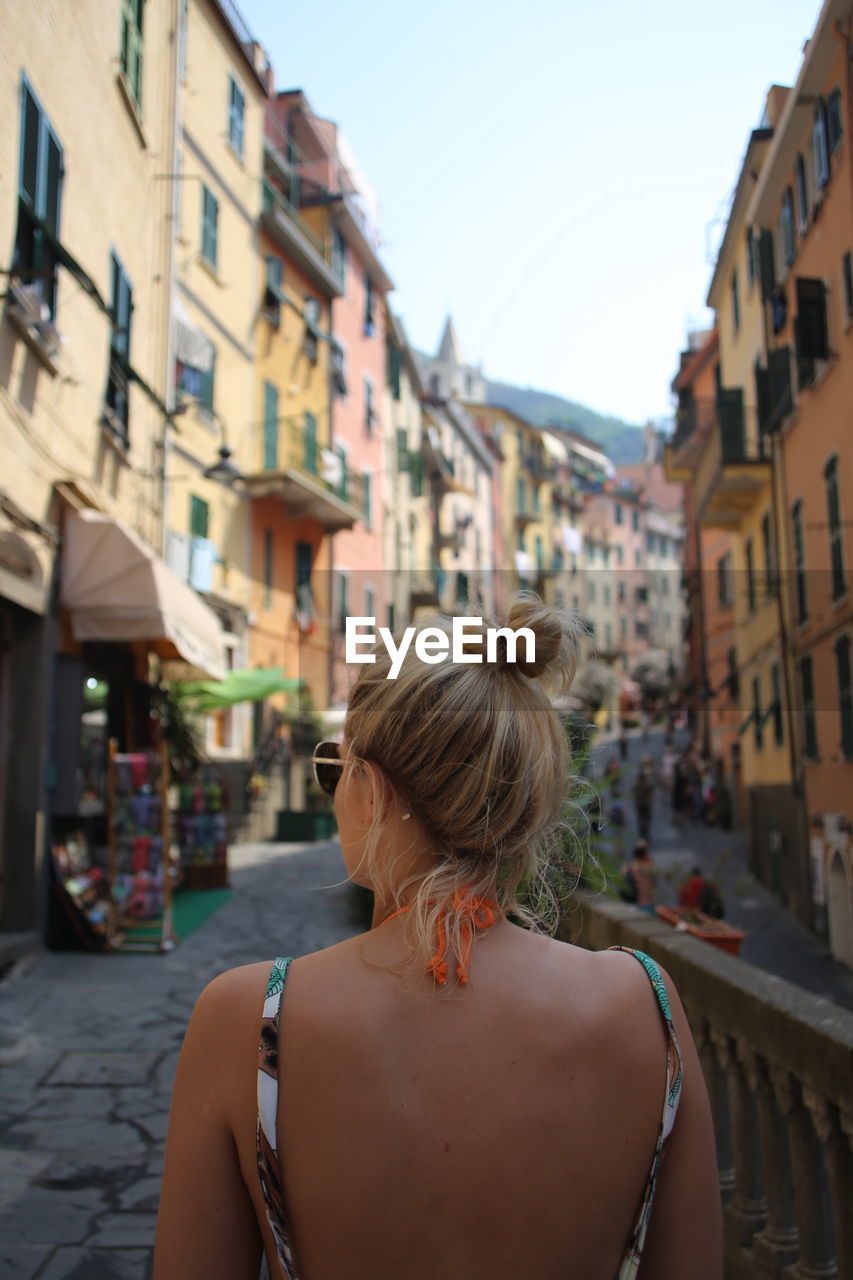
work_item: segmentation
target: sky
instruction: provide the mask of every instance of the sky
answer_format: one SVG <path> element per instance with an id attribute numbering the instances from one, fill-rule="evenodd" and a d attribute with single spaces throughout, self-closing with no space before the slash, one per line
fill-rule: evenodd
<path id="1" fill-rule="evenodd" d="M 276 0 L 237 0 L 242 14 L 271 59 L 279 88 L 303 88 L 316 114 L 336 120 L 379 201 L 382 258 L 396 285 L 391 304 L 417 348 L 435 352 L 447 314 L 452 314 L 465 360 L 482 363 L 487 377 L 553 392 L 635 423 L 671 415 L 670 384 L 689 330 L 706 326 L 711 317 L 705 306 L 713 259 L 751 129 L 758 125 L 770 84 L 793 84 L 821 7 L 818 0 L 644 0 L 431 0 L 427 3 L 337 0 L 298 6 Z"/>

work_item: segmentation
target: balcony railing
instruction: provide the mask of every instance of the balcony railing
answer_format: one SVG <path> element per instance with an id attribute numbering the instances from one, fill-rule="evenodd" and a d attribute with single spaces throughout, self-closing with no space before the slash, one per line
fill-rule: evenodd
<path id="1" fill-rule="evenodd" d="M 285 499 L 293 513 L 312 515 L 331 529 L 351 527 L 355 520 L 364 517 L 366 496 L 363 477 L 350 469 L 343 455 L 318 441 L 315 432 L 283 419 L 265 426 L 257 460 L 257 469 L 244 478 L 255 496 L 277 494 Z"/>
<path id="2" fill-rule="evenodd" d="M 279 212 L 291 220 L 314 249 L 328 265 L 330 259 L 327 245 L 305 221 L 301 216 L 297 206 L 293 203 L 267 179 L 263 179 L 262 207 L 265 212 Z"/>
<path id="3" fill-rule="evenodd" d="M 643 950 L 664 966 L 674 980 L 688 1016 L 701 1061 L 713 1113 L 725 1230 L 725 1274 L 728 1280 L 797 1276 L 842 1280 L 853 1275 L 853 1014 L 742 961 L 647 917 L 635 907 L 585 898 L 580 913 L 566 922 L 561 935 L 597 951 L 615 944 Z"/>

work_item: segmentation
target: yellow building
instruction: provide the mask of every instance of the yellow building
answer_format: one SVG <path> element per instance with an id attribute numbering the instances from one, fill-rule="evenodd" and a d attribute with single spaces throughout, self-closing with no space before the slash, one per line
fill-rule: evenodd
<path id="1" fill-rule="evenodd" d="M 0 54 L 5 129 L 0 133 L 0 222 L 6 302 L 0 327 L 0 450 L 7 464 L 0 499 L 0 929 L 31 929 L 47 896 L 35 870 L 46 867 L 46 844 L 85 821 L 92 840 L 104 841 L 106 745 L 113 736 L 124 749 L 147 746 L 150 739 L 149 697 L 163 659 L 179 659 L 210 675 L 223 674 L 222 634 L 215 615 L 158 559 L 163 543 L 162 461 L 169 397 L 171 190 L 168 180 L 174 141 L 172 5 L 107 6 L 86 0 L 70 7 L 39 1 L 7 8 Z"/>
<path id="2" fill-rule="evenodd" d="M 499 544 L 502 556 L 496 567 L 499 574 L 504 575 L 509 593 L 520 588 L 533 588 L 549 603 L 555 603 L 554 590 L 565 590 L 557 582 L 565 567 L 562 549 L 556 542 L 558 522 L 554 519 L 553 486 L 557 460 L 543 441 L 541 432 L 530 423 L 509 410 L 498 406 L 468 404 L 468 408 L 486 435 L 494 441 L 502 455 L 498 482 L 501 526 Z"/>
<path id="3" fill-rule="evenodd" d="M 169 438 L 166 460 L 165 506 L 166 554 L 171 567 L 215 607 L 227 630 L 229 667 L 240 670 L 250 664 L 248 617 L 252 607 L 250 517 L 245 489 L 233 483 L 235 473 L 249 474 L 257 464 L 260 410 L 255 362 L 255 334 L 263 291 L 257 229 L 261 211 L 264 119 L 269 71 L 264 55 L 231 6 L 226 10 L 214 0 L 193 0 L 178 9 L 179 68 L 176 107 L 174 158 L 162 183 L 172 194 L 175 232 L 170 273 L 173 313 L 169 392 L 179 409 L 178 428 Z M 217 715 L 207 747 L 215 757 L 243 757 L 249 746 L 250 716 L 245 706 Z"/>
<path id="4" fill-rule="evenodd" d="M 335 237 L 327 201 L 300 212 L 300 199 L 311 198 L 305 175 L 327 156 L 327 144 L 311 111 L 299 109 L 303 95 L 279 94 L 271 98 L 266 112 L 261 249 L 265 273 L 256 329 L 257 400 L 263 409 L 259 428 L 254 434 L 250 472 L 253 585 L 251 605 L 253 665 L 284 667 L 287 675 L 306 681 L 315 708 L 326 707 L 330 699 L 331 628 L 331 534 L 352 527 L 361 514 L 357 489 L 343 456 L 333 452 L 331 428 L 332 400 L 349 392 L 344 351 L 333 335 L 333 300 L 342 295 L 343 258 L 333 252 Z"/>

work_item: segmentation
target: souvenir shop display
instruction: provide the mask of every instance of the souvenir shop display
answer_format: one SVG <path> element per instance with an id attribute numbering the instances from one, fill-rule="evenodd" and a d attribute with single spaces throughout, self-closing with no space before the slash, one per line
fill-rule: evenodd
<path id="1" fill-rule="evenodd" d="M 113 911 L 113 903 L 109 880 L 103 866 L 96 865 L 86 833 L 82 830 L 72 830 L 52 844 L 51 851 L 54 888 L 60 904 L 63 918 L 70 927 L 72 937 L 77 946 L 82 945 L 85 949 L 100 950 L 108 947 Z"/>
<path id="2" fill-rule="evenodd" d="M 176 835 L 180 848 L 184 887 L 192 889 L 226 887 L 228 883 L 227 851 L 228 847 L 227 814 L 228 796 L 224 785 L 212 769 L 205 769 L 180 783 L 178 789 L 178 811 L 176 817 Z"/>
<path id="3" fill-rule="evenodd" d="M 165 742 L 157 749 L 119 754 L 114 738 L 109 744 L 107 789 L 108 811 L 108 876 L 114 903 L 109 935 L 110 946 L 124 950 L 169 950 L 174 944 L 172 929 L 171 877 L 169 871 L 170 825 L 168 801 L 169 766 Z"/>

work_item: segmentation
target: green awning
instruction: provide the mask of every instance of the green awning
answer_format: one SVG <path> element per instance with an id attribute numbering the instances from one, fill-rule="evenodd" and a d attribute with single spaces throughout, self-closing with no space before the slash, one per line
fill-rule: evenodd
<path id="1" fill-rule="evenodd" d="M 229 672 L 222 681 L 200 681 L 183 683 L 180 690 L 180 696 L 193 703 L 194 711 L 208 712 L 231 706 L 241 702 L 259 701 L 276 693 L 298 691 L 304 687 L 305 682 L 301 679 L 285 676 L 282 668 L 259 668 Z"/>

